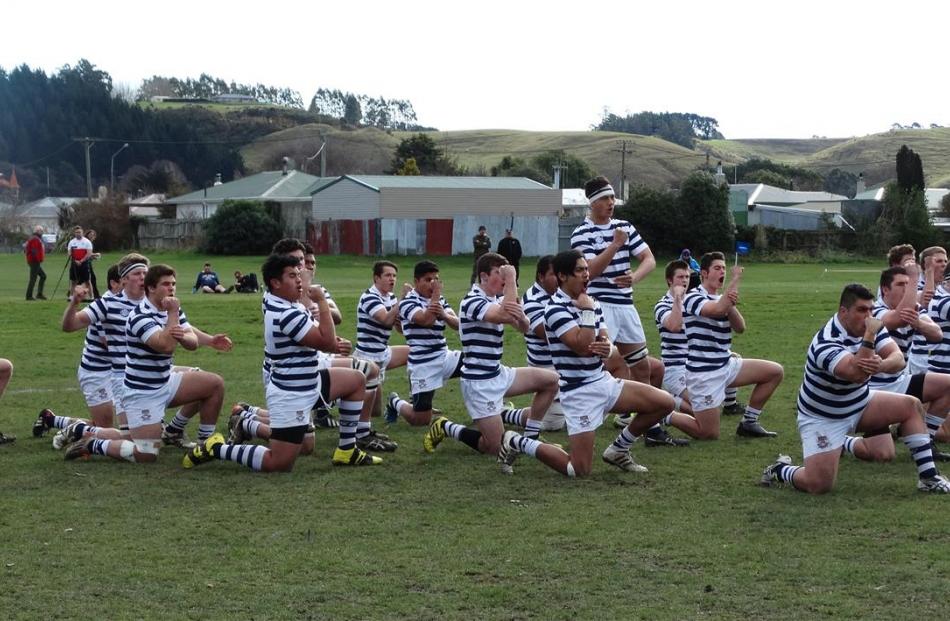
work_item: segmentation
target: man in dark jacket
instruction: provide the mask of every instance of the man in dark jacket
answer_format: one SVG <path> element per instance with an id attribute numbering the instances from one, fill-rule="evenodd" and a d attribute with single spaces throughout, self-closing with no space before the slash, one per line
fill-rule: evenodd
<path id="1" fill-rule="evenodd" d="M 480 257 L 491 250 L 491 240 L 487 233 L 487 228 L 483 225 L 479 226 L 477 235 L 473 237 L 474 258 L 471 279 L 471 284 L 476 283 L 476 267 Z"/>
<path id="2" fill-rule="evenodd" d="M 499 243 L 496 251 L 508 260 L 509 264 L 513 265 L 516 271 L 516 281 L 520 275 L 520 269 L 519 265 L 522 254 L 522 248 L 519 240 L 513 236 L 511 229 L 506 229 L 504 238 Z"/>
<path id="3" fill-rule="evenodd" d="M 30 274 L 28 288 L 26 294 L 26 300 L 46 300 L 43 291 L 46 279 L 46 274 L 42 267 L 42 263 L 45 258 L 45 249 L 42 237 L 44 230 L 42 226 L 36 226 L 30 239 L 26 242 L 25 249 L 26 260 L 30 269 Z M 39 280 L 36 298 L 33 297 L 34 287 L 38 278 Z"/>

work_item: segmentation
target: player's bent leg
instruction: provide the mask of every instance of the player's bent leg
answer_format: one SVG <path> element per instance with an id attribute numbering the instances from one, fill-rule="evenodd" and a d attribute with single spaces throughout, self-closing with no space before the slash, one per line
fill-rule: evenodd
<path id="1" fill-rule="evenodd" d="M 784 368 L 779 364 L 768 360 L 750 359 L 743 359 L 737 378 L 728 386 L 737 387 L 755 385 L 749 400 L 749 407 L 758 410 L 762 409 L 784 378 Z"/>
<path id="2" fill-rule="evenodd" d="M 315 433 L 312 431 L 308 431 L 305 435 L 303 440 L 300 446 L 300 455 L 312 455 L 315 447 Z"/>
<path id="3" fill-rule="evenodd" d="M 534 393 L 534 396 L 528 417 L 533 420 L 538 421 L 538 429 L 540 429 L 540 422 L 551 406 L 558 393 L 558 376 L 556 372 L 545 369 L 529 367 L 519 367 L 512 370 L 515 376 L 511 385 L 505 393 L 505 397 Z"/>
<path id="4" fill-rule="evenodd" d="M 386 367 L 387 370 L 403 367 L 407 364 L 409 353 L 409 346 L 405 345 L 398 345 L 396 346 L 391 346 L 390 349 L 391 355 Z"/>
<path id="5" fill-rule="evenodd" d="M 569 460 L 567 467 L 567 475 L 570 477 L 576 477 L 589 476 L 592 471 L 595 440 L 595 432 L 582 432 L 568 436 L 569 451 L 568 449 Z"/>
<path id="6" fill-rule="evenodd" d="M 692 438 L 704 440 L 717 440 L 720 436 L 720 409 L 717 407 L 703 410 L 694 410 L 692 417 L 695 422 L 695 435 L 691 433 Z"/>
<path id="7" fill-rule="evenodd" d="M 261 465 L 261 471 L 266 472 L 288 472 L 292 471 L 296 458 L 301 453 L 302 444 L 271 438 L 268 445 L 268 449 L 264 454 Z"/>
<path id="8" fill-rule="evenodd" d="M 213 373 L 201 371 L 182 373 L 180 386 L 169 404 L 169 408 L 196 402 L 201 402 L 199 411 L 201 423 L 215 425 L 222 406 L 224 394 L 224 383 L 222 377 Z"/>
<path id="9" fill-rule="evenodd" d="M 88 407 L 90 414 L 90 418 L 94 426 L 104 428 L 112 428 L 115 423 L 115 417 L 113 404 L 111 400 L 100 404 Z"/>
<path id="10" fill-rule="evenodd" d="M 808 493 L 818 495 L 830 492 L 834 487 L 836 480 L 840 458 L 840 446 L 832 450 L 811 455 L 804 460 L 804 467 L 797 469 L 794 473 L 790 482 L 795 488 Z"/>
<path id="11" fill-rule="evenodd" d="M 665 364 L 660 360 L 651 356 L 646 359 L 649 361 L 650 373 L 649 384 L 657 388 L 662 388 L 663 384 L 663 379 L 665 372 Z"/>
<path id="12" fill-rule="evenodd" d="M 476 427 L 481 434 L 481 437 L 478 443 L 478 448 L 479 452 L 487 454 L 498 454 L 501 443 L 502 437 L 505 431 L 501 417 L 496 415 L 477 419 L 474 422 Z"/>
<path id="13" fill-rule="evenodd" d="M 619 379 L 630 379 L 630 372 L 617 346 L 615 345 L 611 347 L 610 353 L 604 361 L 606 371 L 612 376 Z"/>
<path id="14" fill-rule="evenodd" d="M 161 440 L 162 426 L 158 423 L 134 427 L 130 427 L 130 432 L 131 440 L 134 445 L 134 461 L 137 463 L 150 463 L 156 461 L 162 444 Z"/>
<path id="15" fill-rule="evenodd" d="M 616 413 L 637 412 L 627 428 L 636 436 L 639 436 L 665 416 L 673 411 L 673 397 L 666 392 L 646 384 L 628 381 L 624 381 L 620 394 L 609 411 Z"/>
<path id="16" fill-rule="evenodd" d="M 648 356 L 648 349 L 645 343 L 617 343 L 618 350 L 629 370 L 629 377 L 634 381 L 649 384 L 651 377 L 651 367 Z"/>

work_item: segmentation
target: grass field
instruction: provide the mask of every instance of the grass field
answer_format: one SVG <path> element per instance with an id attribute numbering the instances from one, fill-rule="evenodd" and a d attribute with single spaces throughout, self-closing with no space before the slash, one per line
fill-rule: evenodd
<path id="1" fill-rule="evenodd" d="M 722 440 L 679 449 L 633 447 L 649 474 L 628 475 L 599 462 L 588 480 L 566 480 L 527 457 L 518 461 L 514 477 L 503 477 L 492 460 L 448 440 L 430 457 L 421 450 L 422 429 L 376 423 L 401 444 L 382 466 L 355 470 L 332 469 L 328 460 L 335 434 L 318 431 L 316 456 L 302 459 L 290 475 L 260 475 L 231 463 L 210 463 L 190 472 L 180 469 L 180 451 L 165 449 L 156 465 L 142 466 L 99 460 L 66 463 L 48 442 L 30 438 L 30 426 L 40 407 L 77 415 L 85 410 L 74 378 L 83 336 L 58 330 L 65 301 L 23 302 L 27 271 L 21 256 L 0 255 L 0 355 L 15 362 L 14 377 L 0 403 L 0 430 L 20 436 L 15 444 L 0 447 L 0 610 L 5 619 L 115 618 L 382 619 L 839 618 L 889 619 L 945 615 L 950 576 L 949 499 L 925 496 L 914 490 L 914 467 L 903 447 L 895 463 L 882 465 L 843 460 L 837 490 L 824 498 L 756 486 L 761 470 L 781 450 L 801 459 L 793 406 L 807 343 L 833 311 L 844 281 L 874 282 L 873 265 L 748 265 L 740 306 L 749 324 L 748 333 L 735 337 L 735 349 L 746 357 L 767 357 L 783 363 L 787 377 L 762 416 L 764 425 L 781 433 L 776 440 L 740 441 L 733 436 L 734 420 L 724 419 Z M 227 331 L 237 344 L 230 354 L 205 351 L 178 354 L 175 360 L 220 373 L 226 379 L 227 399 L 260 402 L 261 322 L 258 296 L 195 296 L 189 290 L 204 256 L 155 255 L 179 268 L 183 306 L 192 322 L 208 331 Z M 369 284 L 369 258 L 325 257 L 319 272 L 346 314 L 341 334 L 353 338 L 356 295 Z M 468 285 L 469 261 L 458 258 L 442 260 L 447 297 L 456 305 Z M 638 290 L 638 305 L 646 325 L 652 328 L 651 305 L 664 289 L 659 269 Z M 457 421 L 467 421 L 456 381 L 436 396 L 436 405 Z M 221 257 L 214 260 L 218 274 L 259 270 L 260 259 Z M 519 364 L 525 359 L 519 334 L 506 334 L 506 363 Z M 391 372 L 385 388 L 407 391 L 404 371 Z M 52 293 L 60 268 L 49 259 L 47 295 Z M 606 426 L 597 435 L 601 450 L 616 434 Z M 404 278 L 411 274 L 412 259 L 399 258 Z M 658 351 L 654 330 L 649 329 L 651 350 Z M 112 255 L 100 261 L 101 278 Z"/>

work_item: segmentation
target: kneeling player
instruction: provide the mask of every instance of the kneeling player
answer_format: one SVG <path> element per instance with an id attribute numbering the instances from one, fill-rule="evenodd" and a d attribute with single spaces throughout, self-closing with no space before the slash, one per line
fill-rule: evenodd
<path id="1" fill-rule="evenodd" d="M 793 466 L 788 456 L 780 455 L 778 460 L 763 471 L 761 482 L 765 486 L 785 482 L 802 491 L 817 494 L 828 493 L 834 486 L 842 450 L 848 434 L 854 431 L 868 432 L 886 428 L 892 424 L 898 424 L 901 437 L 915 461 L 918 475 L 917 489 L 925 492 L 950 493 L 950 482 L 939 474 L 932 455 L 930 438 L 923 420 L 923 410 L 919 400 L 909 395 L 869 390 L 868 380 L 878 372 L 894 372 L 897 365 L 887 367 L 880 355 L 894 344 L 879 320 L 870 317 L 874 296 L 862 285 L 852 284 L 845 287 L 841 296 L 838 311 L 814 337 L 808 350 L 803 381 L 798 394 L 798 425 L 804 453 L 804 466 Z"/>

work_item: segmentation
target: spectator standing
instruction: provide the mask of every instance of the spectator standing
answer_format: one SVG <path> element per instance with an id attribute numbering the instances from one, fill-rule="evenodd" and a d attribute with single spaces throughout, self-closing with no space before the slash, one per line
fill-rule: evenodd
<path id="1" fill-rule="evenodd" d="M 46 277 L 42 264 L 45 259 L 45 247 L 42 238 L 44 230 L 42 226 L 36 226 L 30 239 L 26 242 L 25 249 L 26 260 L 30 269 L 30 274 L 27 292 L 26 293 L 26 300 L 31 301 L 35 299 L 43 300 L 47 299 L 43 293 Z M 36 298 L 33 297 L 34 287 L 38 279 L 38 285 Z"/>
<path id="2" fill-rule="evenodd" d="M 487 234 L 486 226 L 482 225 L 478 227 L 478 232 L 473 238 L 473 243 L 474 255 L 471 279 L 470 285 L 476 282 L 477 263 L 480 257 L 491 250 L 492 243 L 490 238 Z"/>
<path id="3" fill-rule="evenodd" d="M 499 243 L 497 249 L 498 254 L 504 256 L 515 269 L 516 273 L 516 283 L 520 277 L 520 259 L 522 256 L 522 250 L 520 242 L 513 234 L 511 229 L 506 229 L 504 238 Z"/>
<path id="4" fill-rule="evenodd" d="M 70 273 L 71 291 L 74 291 L 77 285 L 84 285 L 88 287 L 90 280 L 90 263 L 92 259 L 96 257 L 93 252 L 93 247 L 91 242 L 84 236 L 84 232 L 81 226 L 75 226 L 73 229 L 73 237 L 69 242 L 67 246 L 67 252 L 70 258 Z"/>

